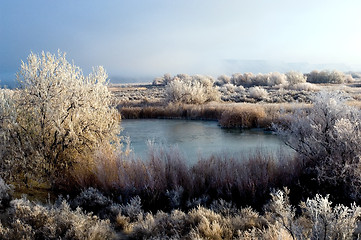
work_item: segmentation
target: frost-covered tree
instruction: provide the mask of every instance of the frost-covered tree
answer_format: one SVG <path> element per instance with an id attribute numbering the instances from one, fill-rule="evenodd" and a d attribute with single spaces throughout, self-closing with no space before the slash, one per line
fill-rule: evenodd
<path id="1" fill-rule="evenodd" d="M 78 163 L 88 165 L 92 163 L 92 156 L 95 150 L 106 145 L 115 146 L 119 141 L 117 136 L 120 130 L 119 124 L 120 118 L 118 112 L 112 105 L 112 97 L 107 87 L 107 74 L 102 67 L 95 68 L 89 76 L 84 76 L 80 69 L 66 60 L 65 54 L 54 55 L 43 52 L 39 55 L 31 53 L 28 58 L 26 63 L 22 62 L 17 78 L 21 88 L 10 93 L 9 90 L 2 90 L 1 99 L 1 120 L 0 124 L 1 142 L 1 174 L 5 177 L 20 177 L 25 180 L 29 177 L 36 178 L 45 176 L 53 186 L 64 173 Z"/>
<path id="2" fill-rule="evenodd" d="M 359 109 L 347 105 L 345 96 L 339 92 L 332 92 L 320 91 L 314 98 L 313 107 L 307 112 L 299 112 L 291 116 L 287 124 L 283 124 L 275 125 L 276 130 L 284 139 L 286 144 L 298 152 L 303 158 L 308 167 L 316 171 L 318 180 L 333 184 L 342 184 L 352 189 L 350 194 L 357 194 L 350 197 L 356 198 L 359 193 L 358 188 L 361 183 L 361 113 Z"/>

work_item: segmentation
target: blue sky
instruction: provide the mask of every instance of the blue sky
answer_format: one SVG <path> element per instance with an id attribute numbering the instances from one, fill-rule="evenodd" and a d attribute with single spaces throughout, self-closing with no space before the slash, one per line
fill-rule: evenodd
<path id="1" fill-rule="evenodd" d="M 361 1 L 357 0 L 248 0 L 222 0 L 142 0 L 117 1 L 67 0 L 58 1 L 46 0 L 0 0 L 0 78 L 3 82 L 13 78 L 21 63 L 32 52 L 39 53 L 43 50 L 56 53 L 58 49 L 67 53 L 67 58 L 83 69 L 86 74 L 94 66 L 103 65 L 111 77 L 151 78 L 168 73 L 203 74 L 217 76 L 223 73 L 230 74 L 237 72 L 263 72 L 278 71 L 283 72 L 291 70 L 308 71 L 315 69 L 361 70 Z"/>

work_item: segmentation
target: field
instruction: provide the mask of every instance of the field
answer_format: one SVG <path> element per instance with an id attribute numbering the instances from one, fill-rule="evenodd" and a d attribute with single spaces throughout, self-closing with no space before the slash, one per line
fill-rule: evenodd
<path id="1" fill-rule="evenodd" d="M 31 63 L 22 65 L 20 72 L 22 88 L 14 90 L 1 89 L 1 152 L 0 205 L 1 214 L 0 239 L 141 239 L 359 239 L 360 227 L 361 145 L 361 81 L 357 73 L 353 76 L 335 71 L 303 73 L 235 74 L 230 77 L 222 75 L 217 80 L 206 76 L 180 74 L 173 77 L 168 75 L 155 79 L 153 84 L 106 85 L 107 76 L 103 68 L 99 68 L 86 78 L 61 55 L 57 56 L 43 53 L 42 56 L 31 54 Z M 138 159 L 129 154 L 127 140 L 119 136 L 121 119 L 161 118 L 217 121 L 224 128 L 265 128 L 273 131 L 297 153 L 293 156 L 281 151 L 276 157 L 265 154 L 261 149 L 247 158 L 230 156 L 226 154 L 201 158 L 192 166 L 187 165 L 183 155 L 174 148 L 151 146 L 146 159 Z"/>

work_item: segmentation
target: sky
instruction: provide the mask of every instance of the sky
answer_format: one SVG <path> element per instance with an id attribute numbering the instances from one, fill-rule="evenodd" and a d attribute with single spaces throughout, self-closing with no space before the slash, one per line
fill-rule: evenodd
<path id="1" fill-rule="evenodd" d="M 0 84 L 14 79 L 22 60 L 26 61 L 27 56 L 32 52 L 48 51 L 55 54 L 58 50 L 67 53 L 67 59 L 83 69 L 84 73 L 89 73 L 93 67 L 101 65 L 105 67 L 112 81 L 133 81 L 146 80 L 151 81 L 155 77 L 168 73 L 174 75 L 180 73 L 210 75 L 216 77 L 222 74 L 230 74 L 238 72 L 286 72 L 292 70 L 306 72 L 315 69 L 336 69 L 344 71 L 361 71 L 361 1 L 357 0 L 233 0 L 94 0 L 0 0 Z"/>

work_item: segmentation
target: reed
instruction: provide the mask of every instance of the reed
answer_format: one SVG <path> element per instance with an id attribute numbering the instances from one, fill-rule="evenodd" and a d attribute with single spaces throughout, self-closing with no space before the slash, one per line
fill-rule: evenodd
<path id="1" fill-rule="evenodd" d="M 252 128 L 257 127 L 266 128 L 270 128 L 272 123 L 282 121 L 285 115 L 311 106 L 310 104 L 282 103 L 284 104 L 261 103 L 256 104 L 244 103 L 214 103 L 216 102 L 201 105 L 185 104 L 174 104 L 146 105 L 130 105 L 118 106 L 118 109 L 121 114 L 123 119 L 164 118 L 171 119 L 211 120 L 218 121 L 221 127 L 230 128 Z"/>
<path id="2" fill-rule="evenodd" d="M 207 204 L 214 199 L 220 198 L 237 203 L 240 206 L 251 205 L 260 208 L 269 198 L 269 192 L 271 188 L 279 188 L 293 185 L 299 175 L 300 168 L 298 159 L 282 151 L 276 156 L 265 154 L 261 149 L 248 158 L 241 156 L 235 157 L 224 155 L 215 155 L 208 158 L 200 158 L 196 164 L 189 166 L 183 155 L 175 148 L 168 149 L 157 146 L 150 146 L 147 159 L 137 159 L 131 156 L 119 156 L 100 154 L 96 160 L 97 168 L 92 172 L 82 176 L 83 172 L 76 173 L 81 188 L 94 187 L 108 194 L 118 194 L 126 201 L 138 195 L 145 203 L 146 209 L 171 209 L 177 207 L 185 209 L 200 204 Z M 86 180 L 91 178 L 91 182 Z"/>

